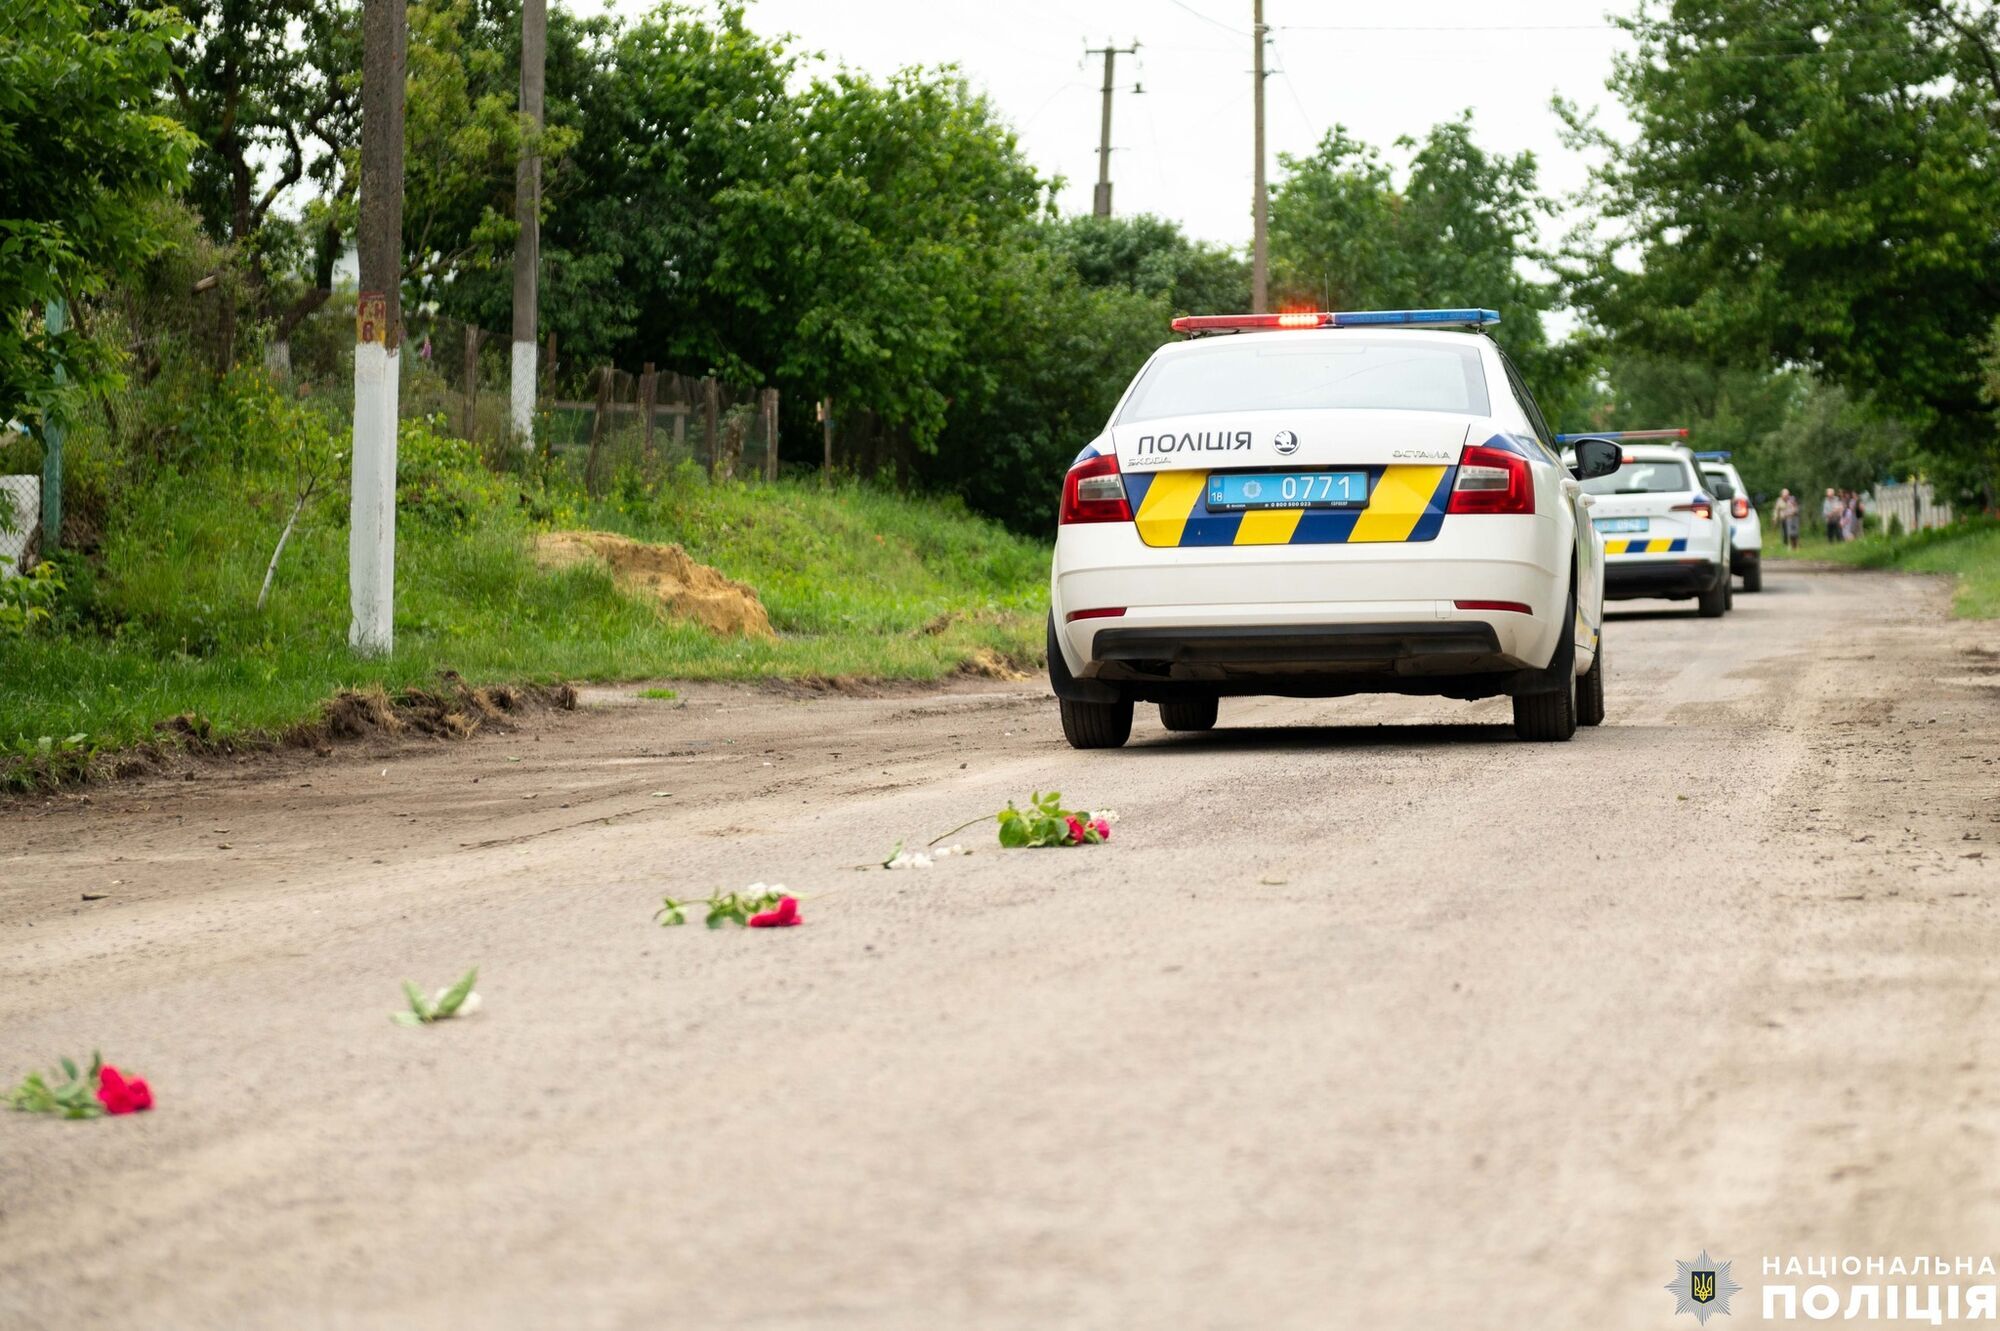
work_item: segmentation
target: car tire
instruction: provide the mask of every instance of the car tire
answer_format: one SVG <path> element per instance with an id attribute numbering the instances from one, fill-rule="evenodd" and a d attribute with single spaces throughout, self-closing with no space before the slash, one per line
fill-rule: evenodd
<path id="1" fill-rule="evenodd" d="M 1606 667 L 1604 642 L 1600 635 L 1590 671 L 1579 681 L 1577 699 L 1577 725 L 1594 727 L 1602 724 L 1605 716 L 1605 702 L 1604 687 Z"/>
<path id="2" fill-rule="evenodd" d="M 1173 732 L 1204 732 L 1213 729 L 1219 716 L 1219 698 L 1212 696 L 1207 697 L 1164 701 L 1159 704 L 1160 717 L 1164 729 Z"/>
<path id="3" fill-rule="evenodd" d="M 1701 618 L 1720 618 L 1728 608 L 1728 590 L 1731 582 L 1725 568 L 1722 578 L 1715 584 L 1698 595 L 1698 613 Z"/>
<path id="4" fill-rule="evenodd" d="M 1071 747 L 1077 749 L 1117 748 L 1125 744 L 1129 737 L 1133 721 L 1134 705 L 1130 698 L 1113 703 L 1084 702 L 1058 699 L 1063 733 Z"/>
<path id="5" fill-rule="evenodd" d="M 1747 594 L 1761 593 L 1762 586 L 1761 556 L 1756 552 L 1746 556 L 1742 577 L 1743 581 L 1743 591 Z"/>
<path id="6" fill-rule="evenodd" d="M 1562 742 L 1572 739 L 1578 724 L 1578 682 L 1574 674 L 1576 602 L 1573 589 L 1566 605 L 1564 625 L 1557 647 L 1543 675 L 1548 686 L 1545 691 L 1517 694 L 1512 698 L 1514 727 L 1519 739 L 1538 742 Z"/>

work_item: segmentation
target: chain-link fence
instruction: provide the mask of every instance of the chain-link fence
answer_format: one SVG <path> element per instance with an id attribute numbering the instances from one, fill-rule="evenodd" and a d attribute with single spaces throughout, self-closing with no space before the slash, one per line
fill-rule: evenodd
<path id="1" fill-rule="evenodd" d="M 32 475 L 0 475 L 0 578 L 16 576 L 25 565 L 27 553 L 36 544 L 40 518 L 41 478 Z"/>

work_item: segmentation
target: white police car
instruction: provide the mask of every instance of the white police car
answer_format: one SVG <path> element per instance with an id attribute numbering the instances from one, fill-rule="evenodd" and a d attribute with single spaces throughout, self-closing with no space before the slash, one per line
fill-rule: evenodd
<path id="1" fill-rule="evenodd" d="M 1379 691 L 1472 699 L 1509 694 L 1519 736 L 1556 741 L 1603 720 L 1602 563 L 1580 488 L 1518 375 L 1491 339 L 1467 329 L 1499 321 L 1493 310 L 1449 310 L 1187 317 L 1172 325 L 1191 338 L 1158 349 L 1129 386 L 1103 433 L 1081 452 L 1065 478 L 1052 568 L 1049 665 L 1066 737 L 1075 748 L 1116 747 L 1129 737 L 1135 701 L 1157 702 L 1168 730 L 1207 730 L 1224 695 L 1332 696 Z M 1620 464 L 1617 444 L 1581 442 L 1581 476 L 1607 475 Z"/>
<path id="2" fill-rule="evenodd" d="M 1734 490 L 1702 477 L 1694 455 L 1680 442 L 1646 442 L 1684 439 L 1686 430 L 1651 430 L 1557 437 L 1562 444 L 1605 439 L 1622 447 L 1621 465 L 1612 473 L 1584 480 L 1583 489 L 1594 500 L 1591 515 L 1604 545 L 1606 598 L 1611 600 L 1642 598 L 1696 599 L 1701 617 L 1721 617 L 1733 603 L 1728 505 Z"/>
<path id="3" fill-rule="evenodd" d="M 1761 517 L 1728 451 L 1694 453 L 1711 491 L 1719 500 L 1724 497 L 1721 487 L 1726 487 L 1730 518 L 1731 571 L 1741 578 L 1745 593 L 1761 592 Z"/>

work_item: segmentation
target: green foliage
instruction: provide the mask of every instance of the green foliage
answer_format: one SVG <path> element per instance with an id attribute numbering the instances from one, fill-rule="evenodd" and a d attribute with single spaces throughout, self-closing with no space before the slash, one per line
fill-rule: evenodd
<path id="1" fill-rule="evenodd" d="M 7 200 L 0 222 L 0 420 L 16 417 L 38 432 L 51 415 L 72 414 L 80 392 L 102 390 L 115 382 L 117 365 L 110 349 L 72 320 L 69 330 L 50 336 L 37 315 L 41 306 L 60 297 L 74 302 L 102 291 L 113 277 L 128 272 L 161 242 L 155 203 L 184 180 L 191 141 L 185 131 L 155 109 L 154 91 L 167 81 L 172 43 L 183 30 L 167 13 L 139 12 L 117 29 L 96 29 L 97 8 L 80 0 L 39 0 L 0 7 L 0 198 Z M 58 388 L 59 366 L 71 387 Z"/>
<path id="2" fill-rule="evenodd" d="M 41 561 L 18 576 L 0 577 L 0 637 L 23 637 L 50 623 L 55 610 L 67 588 L 59 568 L 49 561 Z"/>
<path id="3" fill-rule="evenodd" d="M 1614 144 L 1569 110 L 1575 141 L 1607 151 L 1594 191 L 1610 226 L 1570 272 L 1578 299 L 1623 346 L 1753 368 L 1805 367 L 1912 424 L 1938 478 L 1992 493 L 1996 459 L 1991 421 L 1979 400 L 1978 346 L 1992 319 L 2000 260 L 2000 176 L 1995 150 L 2000 108 L 1995 13 L 1929 0 L 1687 0 L 1626 20 L 1637 49 L 1618 60 L 1612 81 L 1639 129 L 1632 144 Z"/>
<path id="4" fill-rule="evenodd" d="M 1054 847 L 1082 844 L 1099 844 L 1105 839 L 1092 823 L 1090 812 L 1063 808 L 1058 792 L 1033 792 L 1026 810 L 1017 808 L 1011 800 L 997 815 L 999 844 L 1008 848 Z M 1077 840 L 1073 827 L 1082 827 L 1082 841 Z"/>
<path id="5" fill-rule="evenodd" d="M 71 1120 L 100 1117 L 106 1112 L 96 1095 L 102 1063 L 101 1056 L 94 1052 L 87 1070 L 80 1070 L 72 1059 L 61 1059 L 59 1080 L 56 1073 L 30 1072 L 21 1082 L 6 1093 L 7 1106 L 15 1111 L 52 1114 Z"/>
<path id="6" fill-rule="evenodd" d="M 1189 240 L 1175 222 L 1147 214 L 1130 217 L 1075 216 L 1044 224 L 1045 243 L 1073 267 L 1079 280 L 1091 288 L 1118 288 L 1164 299 L 1171 315 L 1242 311 L 1250 308 L 1250 270 L 1242 255 L 1224 247 Z"/>
<path id="7" fill-rule="evenodd" d="M 709 929 L 716 929 L 730 923 L 746 927 L 751 916 L 775 908 L 786 894 L 782 889 L 757 891 L 763 886 L 759 883 L 743 893 L 712 893 L 709 897 L 698 900 L 679 900 L 663 896 L 663 905 L 654 917 L 664 928 L 686 924 L 686 911 L 691 908 L 704 909 L 704 922 Z"/>
<path id="8" fill-rule="evenodd" d="M 1493 335 L 1515 361 L 1550 420 L 1568 414 L 1583 383 L 1583 366 L 1574 348 L 1550 348 L 1541 317 L 1557 302 L 1556 284 L 1526 275 L 1525 264 L 1540 257 L 1532 240 L 1537 225 L 1554 207 L 1538 190 L 1533 154 L 1491 155 L 1473 141 L 1471 113 L 1435 126 L 1422 142 L 1404 138 L 1395 146 L 1412 154 L 1401 184 L 1379 151 L 1334 127 L 1310 155 L 1280 157 L 1284 174 L 1271 199 L 1270 226 L 1274 303 L 1321 309 L 1491 307 L 1503 316 Z"/>
<path id="9" fill-rule="evenodd" d="M 408 1008 L 391 1014 L 391 1019 L 398 1024 L 412 1027 L 430 1024 L 456 1017 L 467 1008 L 468 1001 L 476 999 L 473 989 L 477 976 L 477 966 L 464 974 L 456 983 L 433 998 L 427 996 L 412 982 L 405 980 L 402 986 Z"/>

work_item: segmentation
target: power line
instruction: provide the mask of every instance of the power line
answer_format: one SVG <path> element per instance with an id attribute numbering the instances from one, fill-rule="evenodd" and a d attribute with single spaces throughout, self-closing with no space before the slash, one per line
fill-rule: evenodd
<path id="1" fill-rule="evenodd" d="M 1194 8 L 1182 0 L 1169 0 L 1177 7 L 1191 15 L 1207 23 L 1239 36 L 1250 36 L 1246 30 L 1240 29 L 1204 14 Z"/>

